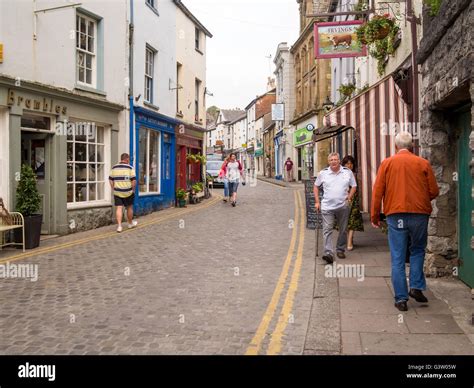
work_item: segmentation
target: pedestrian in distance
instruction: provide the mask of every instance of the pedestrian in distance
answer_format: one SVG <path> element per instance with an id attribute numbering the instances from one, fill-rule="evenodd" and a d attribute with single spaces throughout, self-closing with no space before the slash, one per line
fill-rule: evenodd
<path id="1" fill-rule="evenodd" d="M 220 169 L 218 176 L 223 181 L 224 187 L 224 195 L 223 202 L 227 202 L 229 198 L 229 202 L 230 201 L 229 188 L 228 180 L 226 175 L 227 169 L 227 165 L 230 157 L 226 157 Z"/>
<path id="2" fill-rule="evenodd" d="M 231 201 L 232 206 L 234 207 L 236 206 L 237 190 L 240 180 L 242 179 L 242 185 L 245 185 L 245 179 L 242 165 L 240 161 L 236 160 L 236 153 L 230 153 L 228 162 L 226 166 L 226 176 L 228 180 L 229 188 L 229 193 Z"/>
<path id="3" fill-rule="evenodd" d="M 315 207 L 317 212 L 321 211 L 323 231 L 324 250 L 323 259 L 329 264 L 334 262 L 332 235 L 335 222 L 336 220 L 339 232 L 336 249 L 337 258 L 345 259 L 345 252 L 347 241 L 347 229 L 351 203 L 356 190 L 357 184 L 353 173 L 349 168 L 341 166 L 339 153 L 330 153 L 328 157 L 329 166 L 321 171 L 318 175 L 314 185 Z M 323 194 L 322 201 L 319 200 L 319 189 L 323 188 Z"/>
<path id="4" fill-rule="evenodd" d="M 413 154 L 413 142 L 412 135 L 407 132 L 399 132 L 395 138 L 396 154 L 384 160 L 379 168 L 373 190 L 372 197 L 371 220 L 374 227 L 379 228 L 382 204 L 388 227 L 388 238 L 391 256 L 391 271 L 392 283 L 395 295 L 395 307 L 401 311 L 408 311 L 407 303 L 410 297 L 421 303 L 427 303 L 428 299 L 424 296 L 422 291 L 426 290 L 426 283 L 423 271 L 429 218 L 432 211 L 431 201 L 439 195 L 439 189 L 430 163 L 426 160 Z M 409 276 L 410 292 L 407 287 L 405 261 L 409 246 L 410 264 Z"/>
<path id="5" fill-rule="evenodd" d="M 363 218 L 360 209 L 360 205 L 358 185 L 357 183 L 357 188 L 352 200 L 351 205 L 348 223 L 348 235 L 347 250 L 350 251 L 354 249 L 354 243 L 353 245 L 354 236 L 355 231 L 364 231 Z M 352 171 L 357 182 L 355 167 L 355 159 L 350 155 L 346 155 L 343 159 L 341 164 Z"/>
<path id="6" fill-rule="evenodd" d="M 127 214 L 128 228 L 130 229 L 136 227 L 138 223 L 136 220 L 133 220 L 133 210 L 134 196 L 136 185 L 136 177 L 134 168 L 130 164 L 130 156 L 126 153 L 122 153 L 120 163 L 116 164 L 112 169 L 109 176 L 109 182 L 114 195 L 114 200 L 116 208 L 117 230 L 119 233 L 123 230 L 122 226 L 123 210 L 126 209 Z"/>
<path id="7" fill-rule="evenodd" d="M 288 157 L 284 165 L 285 166 L 286 180 L 288 182 L 292 182 L 293 180 L 293 163 L 290 157 Z"/>

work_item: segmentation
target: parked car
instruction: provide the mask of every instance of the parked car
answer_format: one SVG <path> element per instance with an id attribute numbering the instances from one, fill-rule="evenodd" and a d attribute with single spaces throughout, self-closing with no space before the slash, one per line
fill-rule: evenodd
<path id="1" fill-rule="evenodd" d="M 223 187 L 224 185 L 222 178 L 218 178 L 218 175 L 223 162 L 222 160 L 207 160 L 206 167 L 206 173 L 212 177 L 214 183 L 214 187 L 219 187 L 217 186 Z"/>

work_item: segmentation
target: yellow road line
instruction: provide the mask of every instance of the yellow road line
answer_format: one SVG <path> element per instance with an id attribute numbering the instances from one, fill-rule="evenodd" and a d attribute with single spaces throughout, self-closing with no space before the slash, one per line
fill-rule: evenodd
<path id="1" fill-rule="evenodd" d="M 302 262 L 302 258 L 304 245 L 304 236 L 305 232 L 304 225 L 304 218 L 302 215 L 301 220 L 299 239 L 297 254 L 294 268 L 284 304 L 281 311 L 277 325 L 271 336 L 271 339 L 267 351 L 267 355 L 275 355 L 280 353 L 281 349 L 281 342 L 283 334 L 288 324 L 289 319 L 293 306 L 295 294 L 298 288 L 298 285 Z M 298 190 L 298 198 L 301 203 L 300 193 Z"/>
<path id="2" fill-rule="evenodd" d="M 268 306 L 257 330 L 245 354 L 248 355 L 257 355 L 264 339 L 268 328 L 272 320 L 285 284 L 292 259 L 295 249 L 297 233 L 298 222 L 300 215 L 300 209 L 297 195 L 295 190 L 294 194 L 295 212 L 295 221 L 288 253 L 279 278 L 270 302 Z"/>
<path id="3" fill-rule="evenodd" d="M 138 225 L 136 228 L 125 230 L 120 234 L 115 231 L 107 232 L 90 237 L 46 248 L 42 248 L 31 252 L 15 255 L 0 261 L 0 264 L 4 264 L 8 262 L 17 261 L 29 257 L 36 256 L 79 245 L 89 242 L 103 239 L 111 237 L 117 237 L 127 233 L 131 233 L 148 226 L 161 223 L 170 219 L 176 218 L 180 216 L 192 213 L 197 211 L 202 210 L 215 204 L 221 200 L 222 196 L 218 195 L 215 199 L 213 199 L 206 204 L 192 209 L 185 209 L 158 219 L 147 221 Z"/>

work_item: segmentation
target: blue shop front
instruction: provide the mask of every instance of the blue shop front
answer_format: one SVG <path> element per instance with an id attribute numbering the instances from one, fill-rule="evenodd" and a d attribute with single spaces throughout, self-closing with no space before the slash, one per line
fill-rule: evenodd
<path id="1" fill-rule="evenodd" d="M 136 170 L 137 184 L 135 196 L 134 211 L 137 215 L 143 215 L 175 205 L 175 142 L 175 127 L 178 123 L 176 120 L 140 107 L 134 107 L 135 124 L 134 133 L 135 143 L 133 155 L 134 165 Z"/>

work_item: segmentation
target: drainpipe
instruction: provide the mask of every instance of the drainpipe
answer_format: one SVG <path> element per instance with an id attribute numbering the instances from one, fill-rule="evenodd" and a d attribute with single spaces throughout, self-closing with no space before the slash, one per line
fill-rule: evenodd
<path id="1" fill-rule="evenodd" d="M 411 25 L 411 40 L 412 46 L 411 61 L 413 82 L 412 89 L 413 96 L 412 109 L 412 119 L 414 124 L 418 126 L 419 116 L 419 91 L 418 78 L 419 74 L 418 69 L 418 64 L 416 58 L 418 49 L 417 44 L 417 23 L 419 23 L 419 19 L 415 16 L 413 8 L 413 0 L 407 0 L 407 19 Z"/>
<path id="2" fill-rule="evenodd" d="M 130 13 L 129 36 L 129 144 L 130 163 L 135 167 L 134 153 L 135 147 L 134 124 L 134 105 L 133 98 L 134 100 L 133 87 L 133 65 L 134 53 L 133 49 L 134 27 L 134 1 L 130 0 Z"/>

